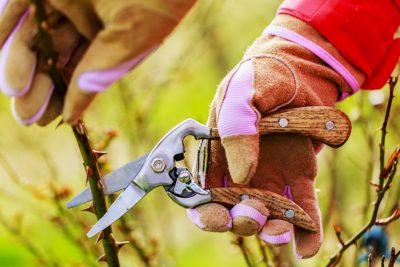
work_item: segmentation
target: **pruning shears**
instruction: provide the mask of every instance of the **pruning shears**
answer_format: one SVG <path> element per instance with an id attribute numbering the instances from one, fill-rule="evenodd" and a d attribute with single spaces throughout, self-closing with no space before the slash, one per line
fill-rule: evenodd
<path id="1" fill-rule="evenodd" d="M 228 206 L 232 206 L 244 199 L 255 198 L 261 200 L 270 211 L 270 217 L 287 221 L 297 226 L 310 231 L 316 231 L 316 225 L 307 213 L 294 202 L 283 196 L 269 191 L 252 188 L 206 188 L 205 183 L 210 165 L 210 141 L 219 139 L 218 129 L 210 128 L 192 119 L 187 119 L 176 126 L 165 135 L 149 153 L 127 164 L 103 177 L 103 189 L 105 196 L 124 190 L 106 212 L 87 234 L 89 238 L 100 232 L 117 220 L 155 188 L 162 186 L 170 198 L 178 204 L 187 208 L 192 208 L 210 202 L 216 202 Z M 318 106 L 283 110 L 267 115 L 259 120 L 259 134 L 278 133 L 296 133 L 307 136 L 333 147 L 339 147 L 347 141 L 351 131 L 351 123 L 344 113 L 334 108 Z M 185 150 L 183 140 L 187 135 L 191 135 L 200 141 L 195 169 L 192 173 L 188 168 L 176 166 L 176 162 L 184 159 Z M 67 203 L 68 209 L 93 200 L 90 188 L 86 188 Z"/>

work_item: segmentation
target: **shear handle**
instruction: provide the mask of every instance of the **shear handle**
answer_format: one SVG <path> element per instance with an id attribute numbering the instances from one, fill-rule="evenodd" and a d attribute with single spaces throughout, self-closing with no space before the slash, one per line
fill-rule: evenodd
<path id="1" fill-rule="evenodd" d="M 295 203 L 287 198 L 275 193 L 269 191 L 252 188 L 211 188 L 211 202 L 216 202 L 225 205 L 232 206 L 238 203 L 245 198 L 255 198 L 263 202 L 263 203 L 269 210 L 271 218 L 279 219 L 287 221 L 297 226 L 316 233 L 316 225 L 309 215 L 299 206 Z"/>
<path id="2" fill-rule="evenodd" d="M 283 110 L 266 115 L 260 119 L 258 125 L 260 134 L 279 133 L 294 133 L 308 136 L 329 146 L 334 147 L 339 147 L 346 142 L 350 135 L 352 126 L 348 117 L 341 111 L 335 108 L 322 106 L 312 106 L 310 107 L 306 107 L 294 108 Z M 211 131 L 211 139 L 220 139 L 217 128 L 213 128 Z"/>

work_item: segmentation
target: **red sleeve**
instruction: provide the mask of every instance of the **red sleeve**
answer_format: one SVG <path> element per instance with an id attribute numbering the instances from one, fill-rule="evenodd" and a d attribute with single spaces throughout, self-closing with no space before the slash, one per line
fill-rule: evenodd
<path id="1" fill-rule="evenodd" d="M 366 89 L 375 89 L 380 88 L 384 85 L 399 59 L 400 53 L 400 39 L 395 39 L 395 34 L 400 24 L 400 0 L 289 0 L 285 0 L 278 10 L 278 14 L 287 14 L 307 22 L 317 30 L 335 46 L 347 60 L 362 71 L 367 77 L 362 87 Z"/>

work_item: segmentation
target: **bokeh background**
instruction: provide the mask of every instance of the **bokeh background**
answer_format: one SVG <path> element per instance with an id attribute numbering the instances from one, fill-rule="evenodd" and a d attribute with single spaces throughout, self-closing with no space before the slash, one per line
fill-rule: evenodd
<path id="1" fill-rule="evenodd" d="M 100 95 L 84 117 L 94 145 L 106 149 L 108 154 L 103 160 L 102 170 L 106 172 L 119 167 L 150 149 L 169 129 L 184 119 L 191 117 L 201 122 L 206 122 L 210 103 L 218 83 L 224 76 L 241 58 L 246 48 L 273 18 L 280 1 L 251 0 L 223 1 L 201 0 L 161 48 L 136 69 L 106 92 Z M 57 121 L 43 129 L 37 126 L 25 127 L 19 125 L 13 120 L 9 107 L 11 100 L 0 94 L 0 266 L 106 266 L 95 261 L 101 254 L 101 246 L 95 244 L 95 239 L 87 239 L 85 233 L 90 225 L 95 223 L 95 217 L 91 213 L 65 209 L 66 201 L 85 187 L 85 176 L 81 157 L 71 130 L 68 126 L 57 127 Z M 373 201 L 376 194 L 369 182 L 379 175 L 379 154 L 380 126 L 383 120 L 388 88 L 375 92 L 362 92 L 338 105 L 353 120 L 353 132 L 348 142 L 339 151 L 327 147 L 318 155 L 320 168 L 316 187 L 324 220 L 325 236 L 323 246 L 317 256 L 308 260 L 293 259 L 291 246 L 275 249 L 267 248 L 268 255 L 279 257 L 280 266 L 323 266 L 326 259 L 336 251 L 339 245 L 332 224 L 340 226 L 344 240 L 351 237 L 369 218 Z M 175 266 L 179 267 L 222 266 L 238 267 L 246 265 L 240 248 L 234 243 L 235 237 L 229 233 L 219 234 L 202 232 L 187 219 L 185 210 L 171 202 L 161 188 L 153 192 L 124 217 L 124 224 L 129 233 L 123 231 L 119 222 L 113 227 L 118 229 L 115 234 L 117 240 L 130 240 L 131 244 L 124 246 L 120 252 L 121 266 Z M 394 150 L 400 139 L 400 105 L 396 97 L 388 130 L 387 155 Z M 399 204 L 400 180 L 397 174 L 394 183 L 383 204 L 382 217 L 390 215 L 391 208 Z M 264 266 L 256 239 L 250 236 L 244 239 L 249 254 L 255 266 Z M 394 222 L 386 228 L 389 235 L 390 245 L 400 248 L 400 222 Z M 349 249 L 340 266 L 353 266 L 362 249 L 360 245 Z"/>

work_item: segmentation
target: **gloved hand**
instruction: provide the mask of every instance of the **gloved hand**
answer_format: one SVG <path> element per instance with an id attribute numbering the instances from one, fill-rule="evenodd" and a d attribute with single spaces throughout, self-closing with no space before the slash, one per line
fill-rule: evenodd
<path id="1" fill-rule="evenodd" d="M 41 125 L 47 124 L 62 112 L 64 121 L 75 124 L 97 93 L 104 90 L 136 65 L 159 46 L 163 40 L 174 28 L 194 3 L 196 0 L 173 0 L 169 1 L 153 0 L 149 1 L 129 0 L 82 0 L 78 1 L 60 0 L 47 0 L 42 2 L 45 6 L 54 47 L 59 54 L 59 65 L 64 67 L 67 71 L 67 78 L 70 82 L 66 96 L 61 96 L 54 93 L 54 86 L 47 72 L 46 66 L 47 62 L 42 63 L 34 46 L 37 39 L 38 27 L 34 20 L 34 7 L 29 5 L 29 0 L 0 0 L 0 47 L 2 47 L 0 58 L 0 88 L 7 95 L 13 97 L 12 110 L 16 119 L 23 124 L 29 125 L 36 122 Z"/>
<path id="2" fill-rule="evenodd" d="M 261 238 L 270 244 L 281 245 L 289 242 L 293 231 L 295 242 L 295 255 L 301 258 L 307 258 L 317 254 L 322 240 L 321 217 L 314 188 L 314 179 L 317 171 L 316 154 L 321 146 L 309 138 L 294 134 L 271 134 L 260 137 L 257 128 L 258 119 L 268 113 L 282 109 L 307 106 L 335 106 L 336 100 L 352 90 L 344 78 L 317 56 L 304 46 L 274 35 L 277 29 L 293 35 L 295 30 L 315 44 L 339 58 L 335 61 L 352 72 L 352 76 L 360 85 L 363 76 L 350 66 L 345 61 L 328 42 L 307 24 L 285 15 L 280 15 L 273 22 L 246 52 L 242 60 L 224 79 L 219 86 L 212 104 L 208 125 L 212 127 L 217 127 L 222 138 L 221 142 L 212 141 L 211 150 L 211 169 L 205 187 L 223 187 L 240 186 L 264 189 L 283 195 L 291 199 L 306 211 L 316 223 L 318 231 L 314 233 L 295 227 L 285 221 L 277 220 L 268 220 L 268 210 L 260 201 L 253 199 L 243 200 L 229 211 L 226 207 L 215 203 L 202 205 L 194 209 L 188 210 L 189 217 L 199 227 L 208 231 L 223 232 L 229 230 L 240 235 L 251 235 L 259 233 Z"/>

